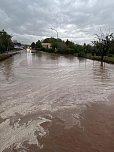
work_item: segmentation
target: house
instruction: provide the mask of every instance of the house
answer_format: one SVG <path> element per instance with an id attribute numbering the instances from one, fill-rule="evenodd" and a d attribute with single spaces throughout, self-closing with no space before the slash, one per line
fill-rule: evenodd
<path id="1" fill-rule="evenodd" d="M 50 48 L 48 49 L 52 48 L 51 45 L 51 43 L 41 43 L 43 48 Z"/>

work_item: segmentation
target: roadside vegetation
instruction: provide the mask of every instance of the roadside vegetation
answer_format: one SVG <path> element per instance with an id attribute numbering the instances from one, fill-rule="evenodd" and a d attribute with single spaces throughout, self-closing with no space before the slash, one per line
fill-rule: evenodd
<path id="1" fill-rule="evenodd" d="M 73 42 L 68 40 L 64 41 L 62 39 L 58 38 L 59 39 L 53 38 L 47 38 L 43 40 L 38 40 L 37 42 L 33 42 L 31 45 L 32 49 L 34 49 L 38 51 L 43 51 L 51 53 L 69 54 L 80 57 L 88 58 L 89 59 L 101 61 L 110 63 L 114 63 L 114 40 L 113 33 L 103 34 L 103 33 L 99 35 L 96 34 L 96 39 L 95 41 L 91 41 L 91 43 L 89 44 L 84 43 L 83 45 L 77 44 L 76 44 Z M 7 53 L 14 49 L 14 45 L 18 44 L 19 45 L 17 46 L 22 45 L 16 41 L 13 42 L 12 40 L 12 36 L 7 33 L 7 32 L 3 30 L 1 31 L 0 32 L 0 60 L 6 58 L 6 57 L 11 55 L 12 54 L 8 55 L 9 54 Z M 42 47 L 42 43 L 50 43 L 51 45 L 51 47 Z"/>
<path id="2" fill-rule="evenodd" d="M 14 48 L 14 46 L 12 40 L 11 41 L 12 36 L 7 33 L 7 32 L 3 30 L 1 31 L 0 32 L 0 52 L 1 54 L 4 53 L 8 52 Z"/>
<path id="3" fill-rule="evenodd" d="M 76 44 L 68 40 L 64 41 L 60 39 L 51 38 L 47 38 L 43 40 L 39 40 L 35 43 L 34 41 L 31 45 L 32 48 L 37 50 L 38 51 L 43 51 L 52 53 L 69 54 L 75 55 L 75 56 L 87 58 L 89 59 L 101 61 L 110 63 L 114 63 L 114 40 L 113 33 L 109 34 L 106 34 L 106 35 L 102 33 L 101 35 L 95 35 L 96 37 L 96 41 L 92 41 L 91 44 L 87 44 L 85 43 L 82 45 Z M 42 43 L 51 43 L 51 48 L 44 48 L 42 47 Z"/>
<path id="4" fill-rule="evenodd" d="M 0 32 L 0 61 L 8 58 L 11 56 L 16 54 L 17 53 L 17 49 L 14 49 L 14 42 L 12 40 L 12 36 L 7 33 L 7 32 L 3 30 L 1 31 Z"/>

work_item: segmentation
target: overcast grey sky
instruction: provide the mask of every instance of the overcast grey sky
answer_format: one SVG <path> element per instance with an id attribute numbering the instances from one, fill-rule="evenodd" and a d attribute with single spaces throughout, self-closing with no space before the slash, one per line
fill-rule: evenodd
<path id="1" fill-rule="evenodd" d="M 0 0 L 0 30 L 4 29 L 13 35 L 13 39 L 17 39 L 19 41 L 23 43 L 30 43 L 33 41 L 37 41 L 38 39 L 42 39 L 48 37 L 56 37 L 56 32 L 51 30 L 50 28 L 53 27 L 58 31 L 59 35 L 59 37 L 65 40 L 68 38 L 70 40 L 76 43 L 90 42 L 93 38 L 95 33 L 98 33 L 100 28 L 105 31 L 110 29 L 112 33 L 114 30 L 114 0 Z"/>

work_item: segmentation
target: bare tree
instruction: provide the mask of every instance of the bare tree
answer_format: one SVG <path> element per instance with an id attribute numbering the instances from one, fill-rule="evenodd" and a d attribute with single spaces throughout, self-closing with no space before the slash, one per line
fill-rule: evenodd
<path id="1" fill-rule="evenodd" d="M 107 34 L 102 33 L 100 34 L 95 34 L 95 37 L 98 39 L 96 41 L 92 41 L 93 45 L 94 43 L 94 47 L 95 47 L 100 51 L 101 61 L 103 61 L 104 57 L 105 56 L 106 56 L 109 50 L 111 43 L 111 42 L 113 38 L 113 33 L 105 33 Z"/>

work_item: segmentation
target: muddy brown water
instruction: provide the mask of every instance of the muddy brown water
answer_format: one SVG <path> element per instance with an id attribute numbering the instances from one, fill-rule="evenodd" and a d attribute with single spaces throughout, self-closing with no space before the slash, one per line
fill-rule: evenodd
<path id="1" fill-rule="evenodd" d="M 114 152 L 114 81 L 114 65 L 108 64 L 101 64 L 100 62 L 71 56 L 64 56 L 40 52 L 36 54 L 32 54 L 23 52 L 0 63 L 0 152 L 71 152 Z"/>

